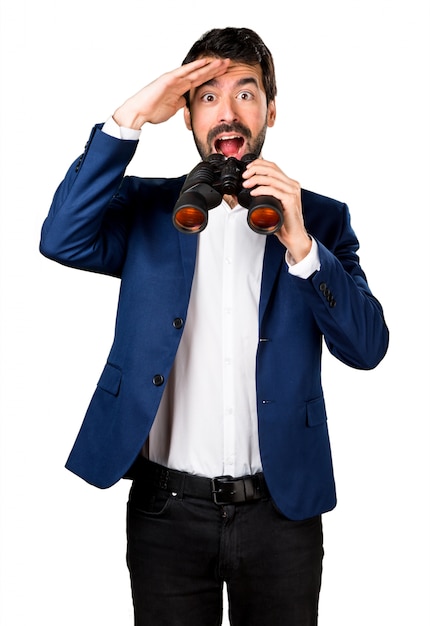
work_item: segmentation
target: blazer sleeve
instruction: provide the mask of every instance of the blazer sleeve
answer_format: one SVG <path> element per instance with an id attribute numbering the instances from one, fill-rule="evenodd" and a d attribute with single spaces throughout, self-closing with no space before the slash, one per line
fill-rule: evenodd
<path id="1" fill-rule="evenodd" d="M 321 268 L 306 280 L 295 277 L 296 285 L 302 292 L 312 309 L 314 317 L 329 350 L 334 356 L 346 364 L 359 369 L 371 369 L 377 366 L 388 350 L 389 332 L 385 322 L 382 306 L 372 293 L 369 287 L 366 276 L 360 264 L 358 255 L 359 243 L 350 222 L 350 214 L 346 204 L 336 203 L 336 218 L 332 224 L 328 218 L 323 227 L 313 229 L 318 246 Z"/>
<path id="2" fill-rule="evenodd" d="M 126 184 L 125 170 L 135 152 L 138 141 L 117 139 L 101 131 L 102 125 L 95 125 L 83 153 L 71 166 L 55 194 L 47 217 L 42 227 L 40 246 L 40 252 L 45 256 L 62 264 L 77 268 L 116 276 L 120 276 L 125 254 L 128 229 L 127 207 L 115 200 L 121 184 Z"/>

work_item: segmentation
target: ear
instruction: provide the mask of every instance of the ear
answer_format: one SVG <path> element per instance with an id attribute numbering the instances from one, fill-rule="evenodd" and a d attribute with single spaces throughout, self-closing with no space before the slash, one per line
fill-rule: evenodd
<path id="1" fill-rule="evenodd" d="M 191 119 L 190 109 L 185 105 L 183 109 L 184 113 L 184 118 L 185 124 L 188 130 L 192 130 Z"/>
<path id="2" fill-rule="evenodd" d="M 275 122 L 276 116 L 276 105 L 275 100 L 271 100 L 268 105 L 267 114 L 267 126 L 269 127 L 273 127 Z"/>

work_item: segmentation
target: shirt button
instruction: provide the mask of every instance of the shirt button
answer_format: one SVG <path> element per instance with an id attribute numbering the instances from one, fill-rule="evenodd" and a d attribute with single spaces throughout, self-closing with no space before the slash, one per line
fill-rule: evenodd
<path id="1" fill-rule="evenodd" d="M 156 387 L 161 386 L 164 382 L 164 376 L 160 374 L 155 374 L 152 380 L 152 382 Z"/>

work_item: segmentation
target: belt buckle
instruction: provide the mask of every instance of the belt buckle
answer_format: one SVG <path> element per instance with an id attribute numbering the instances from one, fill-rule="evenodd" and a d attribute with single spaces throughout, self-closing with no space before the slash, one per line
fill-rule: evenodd
<path id="1" fill-rule="evenodd" d="M 227 476 L 221 476 L 211 479 L 211 490 L 214 503 L 218 505 L 223 505 L 228 504 L 234 502 L 234 496 L 236 492 L 233 476 Z M 227 490 L 230 484 L 230 492 Z"/>

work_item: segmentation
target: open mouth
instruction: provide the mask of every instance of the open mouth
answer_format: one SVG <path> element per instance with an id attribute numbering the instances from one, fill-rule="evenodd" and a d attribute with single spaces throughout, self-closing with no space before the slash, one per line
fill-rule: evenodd
<path id="1" fill-rule="evenodd" d="M 220 137 L 216 140 L 214 145 L 217 153 L 222 154 L 226 157 L 234 156 L 234 155 L 238 154 L 240 150 L 244 144 L 244 138 L 240 136 L 230 136 L 226 137 Z"/>

